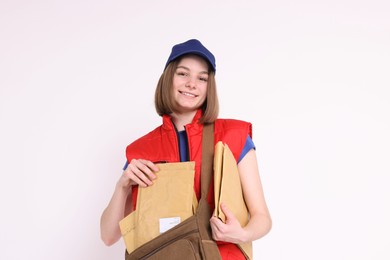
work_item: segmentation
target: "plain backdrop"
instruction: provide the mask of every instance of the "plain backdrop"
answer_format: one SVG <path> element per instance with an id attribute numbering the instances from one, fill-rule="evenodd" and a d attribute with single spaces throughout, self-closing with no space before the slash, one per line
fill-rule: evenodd
<path id="1" fill-rule="evenodd" d="M 0 248 L 0 259 L 69 260 L 124 259 L 124 243 L 120 241 L 112 247 L 106 247 L 100 239 L 99 226 L 100 216 L 110 199 L 125 160 L 125 148 L 131 142 L 161 124 L 161 118 L 155 113 L 153 101 L 154 89 L 173 45 L 194 38 L 201 40 L 217 57 L 217 80 L 221 109 L 220 117 L 242 119 L 253 123 L 253 132 L 265 194 L 273 220 L 273 228 L 268 235 L 254 242 L 255 259 L 277 260 L 390 259 L 390 114 L 390 2 L 386 0 L 260 1 L 190 1 L 168 0 L 123 1 L 114 0 L 20 1 L 0 0 L 0 7 Z"/>

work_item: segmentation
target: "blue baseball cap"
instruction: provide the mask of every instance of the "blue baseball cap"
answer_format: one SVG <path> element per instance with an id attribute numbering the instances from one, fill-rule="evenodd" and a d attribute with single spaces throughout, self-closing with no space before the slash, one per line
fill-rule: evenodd
<path id="1" fill-rule="evenodd" d="M 169 63 L 183 55 L 188 54 L 194 54 L 200 56 L 206 60 L 211 66 L 212 69 L 215 73 L 216 69 L 216 64 L 214 55 L 205 47 L 202 44 L 199 40 L 195 39 L 192 39 L 187 41 L 173 46 L 172 49 L 171 53 L 166 63 L 165 68 L 167 67 Z"/>

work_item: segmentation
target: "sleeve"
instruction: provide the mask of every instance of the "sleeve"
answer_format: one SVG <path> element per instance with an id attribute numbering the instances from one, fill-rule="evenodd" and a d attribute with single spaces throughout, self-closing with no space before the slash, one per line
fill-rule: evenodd
<path id="1" fill-rule="evenodd" d="M 125 164 L 123 167 L 123 171 L 125 171 L 127 168 L 129 163 L 128 162 L 127 160 Z"/>
<path id="2" fill-rule="evenodd" d="M 239 163 L 251 149 L 256 149 L 255 145 L 253 141 L 249 135 L 248 134 L 246 141 L 246 142 L 241 152 L 239 159 L 237 163 Z"/>

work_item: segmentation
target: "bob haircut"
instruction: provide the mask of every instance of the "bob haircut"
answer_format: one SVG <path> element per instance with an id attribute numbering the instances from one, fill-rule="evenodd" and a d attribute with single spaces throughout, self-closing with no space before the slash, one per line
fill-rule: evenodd
<path id="1" fill-rule="evenodd" d="M 179 110 L 174 102 L 173 93 L 173 78 L 177 68 L 178 64 L 182 58 L 187 55 L 184 55 L 179 58 L 175 60 L 168 64 L 166 68 L 160 77 L 156 88 L 155 95 L 155 108 L 157 113 L 161 116 L 165 115 L 169 115 L 173 112 Z M 208 68 L 208 78 L 206 99 L 202 105 L 201 109 L 203 113 L 201 118 L 199 119 L 199 123 L 203 124 L 212 123 L 217 119 L 219 111 L 219 105 L 216 87 L 215 74 L 208 63 L 209 70 Z"/>

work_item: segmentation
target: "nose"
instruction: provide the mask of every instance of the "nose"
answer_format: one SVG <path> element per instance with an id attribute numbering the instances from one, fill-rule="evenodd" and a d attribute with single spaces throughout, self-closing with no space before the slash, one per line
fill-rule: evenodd
<path id="1" fill-rule="evenodd" d="M 196 79 L 192 78 L 194 77 L 189 76 L 187 81 L 186 83 L 186 87 L 194 88 L 196 85 Z"/>

